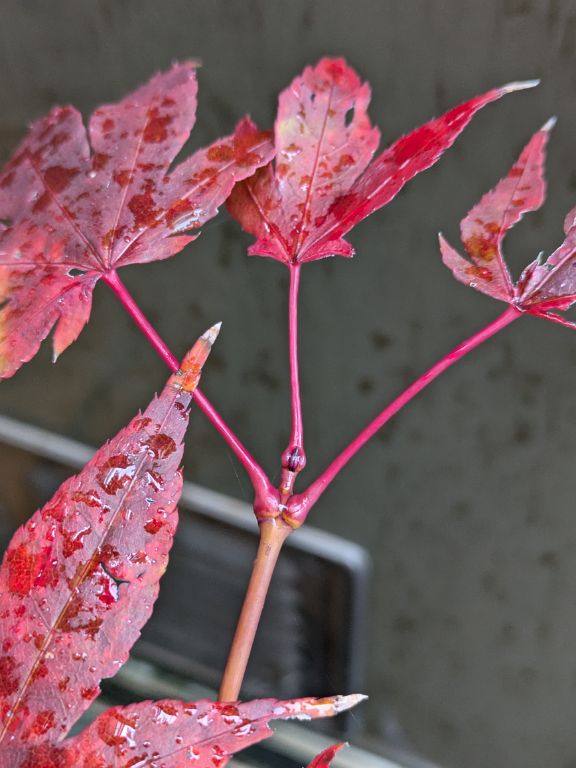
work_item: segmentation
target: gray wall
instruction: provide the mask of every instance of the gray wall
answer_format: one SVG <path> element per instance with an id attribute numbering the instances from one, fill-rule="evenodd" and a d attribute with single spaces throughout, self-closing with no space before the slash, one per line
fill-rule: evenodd
<path id="1" fill-rule="evenodd" d="M 335 259 L 307 267 L 302 288 L 302 365 L 309 468 L 304 479 L 310 479 L 376 410 L 449 348 L 496 316 L 501 307 L 455 283 L 437 255 L 436 234 L 440 228 L 456 243 L 458 221 L 474 201 L 507 170 L 525 139 L 553 113 L 560 117 L 550 148 L 548 205 L 512 233 L 506 245 L 514 270 L 559 242 L 562 217 L 576 199 L 576 7 L 570 0 L 429 0 L 211 0 L 2 0 L 0 7 L 1 150 L 6 157 L 26 123 L 57 102 L 72 102 L 87 112 L 101 101 L 115 99 L 176 58 L 201 57 L 199 118 L 193 141 L 196 147 L 227 131 L 247 111 L 264 124 L 272 122 L 276 95 L 303 66 L 326 54 L 344 54 L 374 86 L 373 116 L 386 142 L 458 101 L 502 82 L 539 76 L 544 80 L 539 90 L 513 95 L 485 110 L 438 167 L 414 181 L 396 201 L 359 227 L 352 238 L 359 255 L 351 262 Z M 576 523 L 574 506 L 576 439 L 576 334 L 530 317 L 513 326 L 431 387 L 362 452 L 313 512 L 313 523 L 366 545 L 374 556 L 376 577 L 370 655 L 368 729 L 376 739 L 385 735 L 391 711 L 421 752 L 449 766 L 521 768 L 576 767 Z M 225 327 L 204 380 L 205 390 L 273 474 L 288 431 L 285 313 L 286 274 L 278 264 L 244 257 L 247 240 L 222 216 L 188 250 L 168 263 L 125 270 L 125 279 L 175 351 L 181 354 L 201 330 L 221 318 Z M 0 390 L 0 410 L 91 443 L 99 443 L 125 423 L 167 374 L 103 286 L 97 287 L 93 320 L 79 342 L 51 368 L 48 349 Z M 199 413 L 195 415 L 186 464 L 188 478 L 247 499 L 249 486 L 222 443 Z"/>

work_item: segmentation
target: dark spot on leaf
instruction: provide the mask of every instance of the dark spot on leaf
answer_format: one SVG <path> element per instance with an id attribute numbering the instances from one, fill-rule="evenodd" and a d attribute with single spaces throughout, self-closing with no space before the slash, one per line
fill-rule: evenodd
<path id="1" fill-rule="evenodd" d="M 114 171 L 113 176 L 113 180 L 121 187 L 126 187 L 129 183 L 131 179 L 131 172 L 126 169 L 120 169 Z"/>
<path id="2" fill-rule="evenodd" d="M 4 176 L 4 177 L 0 182 L 0 188 L 6 188 L 10 186 L 14 180 L 15 172 L 12 170 Z"/>
<path id="3" fill-rule="evenodd" d="M 354 164 L 354 158 L 350 153 L 346 153 L 341 155 L 338 161 L 337 165 L 335 165 L 333 169 L 335 173 L 341 173 L 345 170 L 350 167 Z"/>
<path id="4" fill-rule="evenodd" d="M 466 268 L 465 272 L 473 279 L 477 278 L 490 283 L 493 279 L 493 274 L 488 268 L 471 265 Z"/>
<path id="5" fill-rule="evenodd" d="M 168 136 L 167 127 L 172 123 L 173 117 L 169 115 L 161 115 L 158 108 L 156 107 L 150 111 L 150 116 L 143 133 L 143 140 L 148 143 L 159 143 L 165 140 Z"/>
<path id="6" fill-rule="evenodd" d="M 191 213 L 195 207 L 194 203 L 188 199 L 181 199 L 174 204 L 166 213 L 165 217 L 167 225 L 171 228 L 177 223 L 179 219 L 183 219 L 186 215 Z M 188 228 L 192 228 L 196 226 L 199 226 L 200 222 L 191 222 L 190 226 L 185 227 Z"/>
<path id="7" fill-rule="evenodd" d="M 202 186 L 206 188 L 213 185 L 218 173 L 214 167 L 207 167 L 195 173 L 189 178 L 184 181 L 191 186 Z"/>
<path id="8" fill-rule="evenodd" d="M 130 482 L 136 471 L 135 466 L 131 462 L 126 455 L 119 454 L 111 457 L 100 468 L 97 477 L 98 482 L 103 489 L 109 494 L 113 495 L 123 488 Z"/>
<path id="9" fill-rule="evenodd" d="M 23 762 L 19 763 L 18 768 L 62 768 L 65 764 L 65 754 L 60 748 L 44 743 L 30 748 L 25 757 Z"/>
<path id="10" fill-rule="evenodd" d="M 77 503 L 82 503 L 89 507 L 93 508 L 97 508 L 102 506 L 101 500 L 98 494 L 95 490 L 85 491 L 78 491 L 74 492 L 71 496 L 71 500 Z"/>
<path id="11" fill-rule="evenodd" d="M 44 174 L 44 178 L 47 185 L 53 192 L 61 192 L 68 186 L 72 179 L 78 175 L 78 169 L 74 168 L 67 168 L 58 165 L 47 168 Z"/>
<path id="12" fill-rule="evenodd" d="M 128 203 L 128 207 L 134 217 L 134 227 L 137 229 L 151 226 L 155 223 L 160 212 L 155 206 L 155 201 L 150 191 L 143 191 L 145 192 L 133 196 Z"/>
<path id="13" fill-rule="evenodd" d="M 39 736 L 47 733 L 54 725 L 56 721 L 54 710 L 42 710 L 35 717 L 30 727 L 30 731 L 31 735 Z"/>
<path id="14" fill-rule="evenodd" d="M 156 707 L 162 712 L 170 717 L 174 717 L 178 715 L 178 709 L 175 705 L 168 701 L 161 701 L 156 703 Z"/>
<path id="15" fill-rule="evenodd" d="M 17 547 L 9 550 L 6 557 L 6 563 L 8 570 L 8 586 L 10 591 L 22 597 L 27 596 L 33 587 L 55 587 L 59 578 L 56 568 L 51 567 L 49 560 L 51 555 L 52 548 L 49 544 L 39 552 L 30 552 L 23 542 Z"/>
<path id="16" fill-rule="evenodd" d="M 101 603 L 108 606 L 118 602 L 118 586 L 115 580 L 107 573 L 103 572 L 96 580 L 95 591 L 96 596 Z"/>
<path id="17" fill-rule="evenodd" d="M 19 679 L 15 674 L 16 666 L 16 662 L 13 656 L 9 655 L 0 657 L 0 697 L 6 697 L 14 693 L 18 689 Z"/>
<path id="18" fill-rule="evenodd" d="M 498 254 L 496 247 L 492 239 L 479 234 L 473 235 L 464 242 L 466 249 L 471 258 L 487 262 L 491 262 Z"/>
<path id="19" fill-rule="evenodd" d="M 110 159 L 110 155 L 103 153 L 96 153 L 92 159 L 92 165 L 93 169 L 97 171 L 103 169 L 106 165 Z"/>
<path id="20" fill-rule="evenodd" d="M 34 644 L 37 650 L 41 650 L 43 648 L 45 641 L 46 637 L 44 634 L 38 633 L 34 633 Z"/>
<path id="21" fill-rule="evenodd" d="M 122 734 L 127 733 L 128 729 L 136 729 L 138 724 L 138 720 L 137 716 L 127 717 L 117 710 L 112 710 L 100 716 L 96 722 L 97 732 L 100 739 L 106 744 L 111 747 L 119 747 L 125 744 L 128 739 Z"/>
<path id="22" fill-rule="evenodd" d="M 84 548 L 83 538 L 91 533 L 92 527 L 88 525 L 77 531 L 69 531 L 64 528 L 61 529 L 61 533 L 63 538 L 63 542 L 62 551 L 65 558 L 69 557 L 78 550 Z"/>
<path id="23" fill-rule="evenodd" d="M 146 474 L 148 479 L 149 484 L 153 489 L 158 491 L 161 490 L 164 484 L 164 478 L 157 472 L 153 470 L 149 470 Z"/>
<path id="24" fill-rule="evenodd" d="M 156 534 L 165 524 L 163 520 L 157 519 L 152 519 L 147 521 L 143 528 L 149 533 L 152 534 Z"/>
<path id="25" fill-rule="evenodd" d="M 32 213 L 35 214 L 39 213 L 47 208 L 51 200 L 49 192 L 44 192 L 36 201 L 32 207 Z"/>
<path id="26" fill-rule="evenodd" d="M 229 145 L 222 143 L 210 147 L 207 152 L 207 158 L 209 162 L 222 163 L 229 162 L 234 159 L 234 149 Z"/>
<path id="27" fill-rule="evenodd" d="M 149 451 L 155 458 L 162 459 L 166 458 L 172 454 L 176 449 L 176 443 L 170 436 L 160 433 L 149 438 L 145 444 Z"/>
<path id="28" fill-rule="evenodd" d="M 43 659 L 33 670 L 30 678 L 32 682 L 47 677 L 49 672 L 46 662 Z"/>
<path id="29" fill-rule="evenodd" d="M 139 430 L 144 429 L 151 424 L 152 420 L 148 417 L 142 417 L 137 419 L 133 422 L 133 426 L 134 430 Z"/>

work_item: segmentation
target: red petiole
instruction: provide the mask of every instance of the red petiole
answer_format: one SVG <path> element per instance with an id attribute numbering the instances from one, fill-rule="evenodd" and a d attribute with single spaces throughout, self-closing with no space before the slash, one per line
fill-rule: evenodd
<path id="1" fill-rule="evenodd" d="M 445 355 L 415 381 L 375 417 L 346 447 L 332 462 L 322 474 L 302 493 L 292 497 L 289 506 L 289 517 L 297 524 L 304 522 L 310 510 L 344 467 L 356 454 L 390 419 L 442 373 L 474 349 L 522 315 L 521 311 L 510 305 L 500 316 Z"/>
<path id="2" fill-rule="evenodd" d="M 282 456 L 282 475 L 279 490 L 284 504 L 292 494 L 295 481 L 299 473 L 306 466 L 306 456 L 304 448 L 304 436 L 298 358 L 298 296 L 300 277 L 300 264 L 291 264 L 289 268 L 290 277 L 288 307 L 289 354 L 290 372 L 291 400 L 292 427 L 289 443 Z"/>
<path id="3" fill-rule="evenodd" d="M 255 509 L 268 506 L 269 500 L 274 499 L 277 495 L 265 472 L 200 389 L 196 389 L 194 398 L 199 407 L 215 427 L 225 440 L 245 469 L 252 483 L 255 493 Z M 173 373 L 180 368 L 179 362 L 148 320 L 118 275 L 116 271 L 110 271 L 104 275 L 105 282 L 111 287 L 146 338 Z"/>

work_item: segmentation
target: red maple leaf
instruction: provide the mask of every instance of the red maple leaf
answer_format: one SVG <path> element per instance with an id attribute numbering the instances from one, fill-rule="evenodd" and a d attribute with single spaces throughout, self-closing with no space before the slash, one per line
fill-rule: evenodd
<path id="1" fill-rule="evenodd" d="M 324 58 L 314 68 L 308 67 L 280 96 L 275 130 L 276 162 L 262 168 L 251 177 L 235 187 L 228 202 L 229 209 L 246 231 L 258 238 L 249 250 L 250 255 L 268 256 L 288 264 L 296 264 L 335 255 L 352 256 L 355 250 L 343 237 L 360 221 L 390 201 L 413 176 L 433 165 L 452 144 L 478 110 L 509 92 L 534 85 L 534 81 L 507 85 L 466 102 L 400 138 L 371 161 L 379 141 L 379 130 L 372 126 L 366 111 L 370 98 L 370 89 L 342 59 Z"/>
<path id="2" fill-rule="evenodd" d="M 530 140 L 508 174 L 471 209 L 461 223 L 462 239 L 469 261 L 463 257 L 440 235 L 441 258 L 458 280 L 483 293 L 509 304 L 519 311 L 542 317 L 573 328 L 576 324 L 557 314 L 554 310 L 567 310 L 576 300 L 576 209 L 570 211 L 565 220 L 565 241 L 543 262 L 541 255 L 527 266 L 516 283 L 512 279 L 503 255 L 502 243 L 506 234 L 522 217 L 524 213 L 538 209 L 544 203 L 546 188 L 544 174 L 545 151 L 551 129 L 555 122 L 552 118 Z"/>
<path id="3" fill-rule="evenodd" d="M 72 107 L 58 107 L 35 123 L 0 176 L 0 219 L 7 223 L 0 226 L 0 302 L 8 302 L 0 311 L 0 376 L 8 377 L 36 353 L 41 342 L 56 325 L 53 340 L 55 358 L 74 341 L 89 318 L 93 288 L 100 277 L 126 265 L 159 260 L 175 255 L 199 234 L 195 230 L 215 215 L 235 184 L 272 158 L 273 148 L 269 133 L 260 132 L 247 117 L 238 124 L 235 133 L 197 152 L 170 171 L 170 166 L 186 141 L 195 122 L 197 85 L 193 62 L 176 65 L 115 104 L 101 106 L 92 114 L 86 131 L 80 114 Z"/>
<path id="4" fill-rule="evenodd" d="M 182 482 L 179 470 L 192 395 L 218 328 L 203 335 L 184 361 L 181 372 L 172 376 L 161 395 L 97 453 L 78 475 L 66 481 L 53 498 L 16 532 L 6 552 L 0 572 L 0 590 L 3 596 L 0 612 L 0 754 L 12 741 L 29 744 L 61 740 L 99 692 L 99 681 L 116 673 L 150 616 L 177 525 L 177 508 Z"/>

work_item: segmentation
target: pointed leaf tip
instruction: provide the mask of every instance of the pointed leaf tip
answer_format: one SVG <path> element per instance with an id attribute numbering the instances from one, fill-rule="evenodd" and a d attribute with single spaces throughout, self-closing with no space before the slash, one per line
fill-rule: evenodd
<path id="1" fill-rule="evenodd" d="M 207 342 L 212 346 L 216 340 L 221 330 L 222 322 L 220 321 L 207 330 L 201 337 L 201 339 Z"/>
<path id="2" fill-rule="evenodd" d="M 338 713 L 345 711 L 352 708 L 362 702 L 368 699 L 368 696 L 363 694 L 353 694 L 344 696 L 342 695 L 333 697 L 333 703 L 335 711 Z"/>
<path id="3" fill-rule="evenodd" d="M 196 69 L 200 68 L 204 65 L 200 58 L 191 58 L 183 61 L 182 64 L 190 67 Z M 172 66 L 178 66 L 178 62 L 174 62 Z"/>
<path id="4" fill-rule="evenodd" d="M 199 382 L 203 366 L 209 356 L 212 346 L 218 335 L 222 323 L 217 323 L 206 331 L 196 342 L 192 348 L 186 355 L 181 364 L 180 369 L 169 379 L 169 384 L 178 390 L 184 390 L 190 393 L 194 392 Z"/>
<path id="5" fill-rule="evenodd" d="M 519 81 L 515 81 L 507 84 L 501 87 L 500 90 L 504 94 L 512 92 L 517 91 L 533 88 L 540 84 L 540 79 L 529 79 L 531 80 Z"/>
<path id="6" fill-rule="evenodd" d="M 544 131 L 550 131 L 554 128 L 556 124 L 558 119 L 557 116 L 551 116 L 542 127 L 541 130 Z"/>

